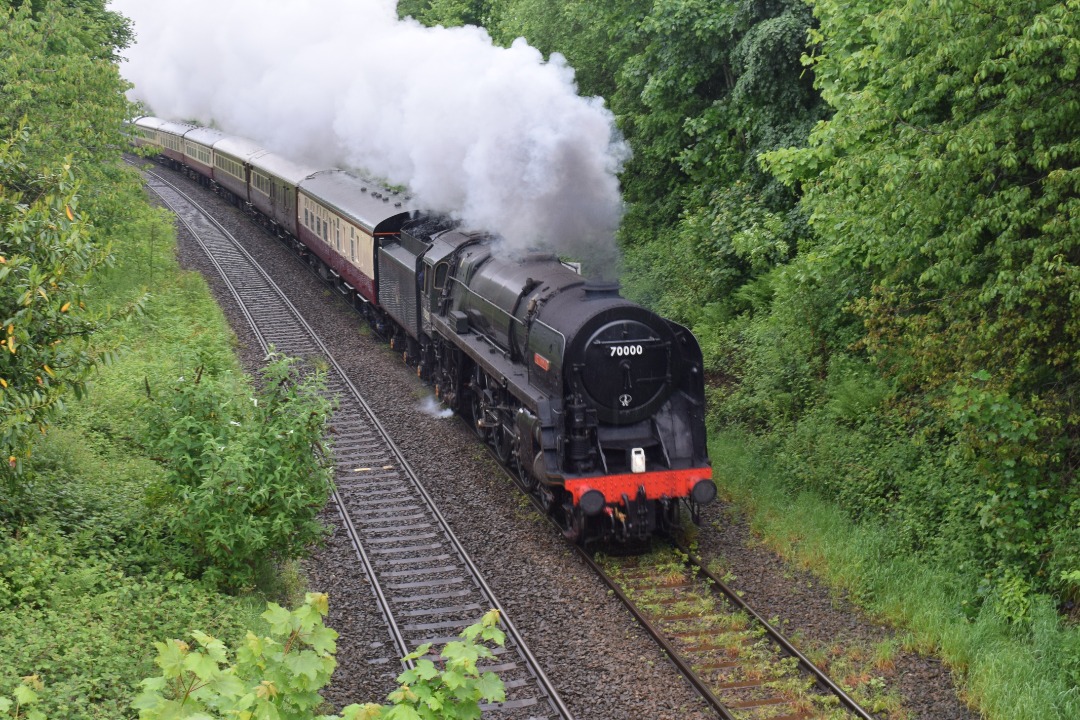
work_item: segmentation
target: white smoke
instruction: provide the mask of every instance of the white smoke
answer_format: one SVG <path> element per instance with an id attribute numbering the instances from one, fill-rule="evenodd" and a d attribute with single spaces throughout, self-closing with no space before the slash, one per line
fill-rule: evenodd
<path id="1" fill-rule="evenodd" d="M 614 256 L 613 234 L 622 213 L 617 174 L 629 154 L 602 99 L 578 96 L 572 68 L 557 54 L 547 61 L 521 38 L 509 48 L 497 47 L 481 28 L 425 28 L 413 20 L 397 20 L 394 0 L 187 0 L 180 6 L 143 0 L 112 0 L 111 7 L 133 20 L 137 43 L 126 51 L 122 72 L 135 87 L 131 94 L 161 117 L 199 121 L 254 140 L 281 155 L 320 166 L 357 167 L 408 188 L 425 209 L 450 213 L 470 227 L 496 232 L 515 248 L 539 246 L 581 257 Z"/>
<path id="2" fill-rule="evenodd" d="M 422 412 L 433 417 L 443 419 L 454 416 L 454 411 L 446 407 L 438 400 L 433 396 L 427 396 L 415 407 Z"/>

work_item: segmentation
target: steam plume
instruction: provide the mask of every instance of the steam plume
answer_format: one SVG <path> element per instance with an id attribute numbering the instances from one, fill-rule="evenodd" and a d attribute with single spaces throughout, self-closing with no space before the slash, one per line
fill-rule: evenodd
<path id="1" fill-rule="evenodd" d="M 408 188 L 425 209 L 450 213 L 470 227 L 498 232 L 513 249 L 538 246 L 610 264 L 617 257 L 612 236 L 622 213 L 617 174 L 629 153 L 601 99 L 578 96 L 573 71 L 558 54 L 547 61 L 521 38 L 509 48 L 497 47 L 483 28 L 426 28 L 412 20 L 398 21 L 392 0 L 186 0 L 181 7 L 142 0 L 113 0 L 111 6 L 135 21 L 136 45 L 128 50 L 122 72 L 135 86 L 132 94 L 163 118 L 193 119 L 254 140 L 279 154 L 321 166 L 357 167 Z"/>

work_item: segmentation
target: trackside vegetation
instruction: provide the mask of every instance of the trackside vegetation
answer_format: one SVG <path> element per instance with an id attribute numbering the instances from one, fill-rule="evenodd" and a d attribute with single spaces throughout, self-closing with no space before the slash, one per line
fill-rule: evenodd
<path id="1" fill-rule="evenodd" d="M 270 631 L 261 637 L 249 632 L 241 645 L 231 649 L 221 641 L 200 631 L 193 632 L 193 643 L 177 640 L 155 643 L 160 674 L 142 681 L 143 690 L 132 705 L 139 709 L 139 720 L 209 720 L 235 718 L 276 718 L 280 720 L 478 720 L 481 716 L 480 703 L 505 701 L 504 683 L 492 672 L 480 672 L 478 662 L 496 657 L 488 644 L 502 647 L 506 638 L 497 625 L 500 614 L 494 609 L 460 634 L 461 640 L 448 642 L 432 660 L 432 644 L 424 644 L 404 658 L 413 666 L 399 675 L 400 687 L 389 695 L 390 704 L 351 704 L 339 714 L 317 714 L 324 701 L 318 691 L 328 683 L 335 665 L 336 632 L 322 624 L 329 607 L 327 595 L 308 593 L 302 606 L 291 612 L 272 602 L 262 616 Z"/>
<path id="2" fill-rule="evenodd" d="M 115 61 L 130 34 L 125 21 L 95 0 L 0 4 L 0 366 L 0 718 L 81 720 L 126 718 L 243 717 L 312 718 L 332 711 L 317 693 L 333 671 L 334 631 L 322 625 L 330 599 L 317 593 L 304 594 L 291 563 L 325 532 L 315 517 L 327 499 L 330 466 L 323 442 L 331 404 L 324 397 L 318 371 L 272 353 L 258 379 L 244 377 L 234 353 L 234 338 L 200 275 L 178 270 L 171 216 L 149 206 L 136 173 L 122 164 L 122 119 L 130 114 Z M 437 652 L 420 647 L 387 705 L 358 704 L 342 711 L 346 718 L 416 717 L 479 718 L 479 703 L 503 699 L 502 682 L 476 667 L 503 640 L 494 611 Z"/>
<path id="3" fill-rule="evenodd" d="M 912 648 L 940 653 L 965 679 L 965 696 L 991 718 L 1068 718 L 1079 714 L 1080 487 L 1077 483 L 1080 253 L 1080 4 L 1075 0 L 903 2 L 899 0 L 611 0 L 551 3 L 540 0 L 401 0 L 397 10 L 429 24 L 483 23 L 498 43 L 522 36 L 546 53 L 560 52 L 576 70 L 581 93 L 606 98 L 635 154 L 622 177 L 627 209 L 619 237 L 625 254 L 624 292 L 694 329 L 708 358 L 716 477 L 781 551 L 797 556 L 912 633 Z"/>
<path id="4" fill-rule="evenodd" d="M 246 628 L 259 628 L 267 597 L 295 601 L 290 584 L 256 574 L 249 562 L 243 571 L 190 551 L 198 512 L 185 513 L 168 470 L 174 449 L 154 444 L 148 387 L 160 401 L 168 398 L 182 375 L 203 367 L 203 390 L 222 377 L 220 402 L 241 406 L 253 397 L 287 405 L 291 397 L 264 381 L 267 394 L 241 378 L 228 328 L 200 277 L 178 271 L 170 220 L 148 206 L 137 176 L 119 161 L 124 142 L 121 121 L 130 114 L 115 60 L 128 35 L 126 20 L 106 11 L 103 2 L 0 3 L 0 339 L 0 622 L 0 717 L 103 718 L 136 717 L 132 704 L 141 679 L 154 673 L 153 641 L 189 636 L 194 627 L 225 638 L 242 638 Z M 286 561 L 296 549 L 273 538 L 260 541 L 261 556 Z M 209 425 L 191 429 L 193 437 L 212 431 Z"/>

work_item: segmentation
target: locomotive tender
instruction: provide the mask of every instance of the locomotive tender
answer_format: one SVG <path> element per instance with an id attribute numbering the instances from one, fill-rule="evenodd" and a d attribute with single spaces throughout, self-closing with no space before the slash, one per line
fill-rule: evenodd
<path id="1" fill-rule="evenodd" d="M 587 280 L 548 253 L 509 254 L 490 234 L 464 231 L 446 218 L 416 211 L 408 198 L 345 171 L 308 169 L 247 141 L 207 128 L 142 116 L 134 122 L 133 143 L 160 150 L 157 158 L 220 192 L 286 241 L 367 318 L 449 407 L 465 417 L 525 490 L 537 496 L 575 542 L 643 540 L 678 524 L 680 501 L 688 505 L 696 522 L 699 507 L 714 500 L 716 492 L 707 455 L 702 353 L 689 330 L 619 296 L 616 284 Z"/>

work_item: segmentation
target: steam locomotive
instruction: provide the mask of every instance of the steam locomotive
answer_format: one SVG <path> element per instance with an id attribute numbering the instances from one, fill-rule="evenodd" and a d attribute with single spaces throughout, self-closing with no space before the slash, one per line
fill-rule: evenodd
<path id="1" fill-rule="evenodd" d="M 446 406 L 463 416 L 527 492 L 534 494 L 574 542 L 642 540 L 678 525 L 680 504 L 686 504 L 696 522 L 699 508 L 717 497 L 706 448 L 703 366 L 700 347 L 689 330 L 619 296 L 617 284 L 587 280 L 550 253 L 511 254 L 490 234 L 464 230 L 446 218 L 417 211 L 406 196 L 346 171 L 306 168 L 242 139 L 215 130 L 143 116 L 134 122 L 133 144 L 156 149 L 159 160 L 196 178 L 246 210 L 286 242 L 344 296 L 428 383 Z"/>

